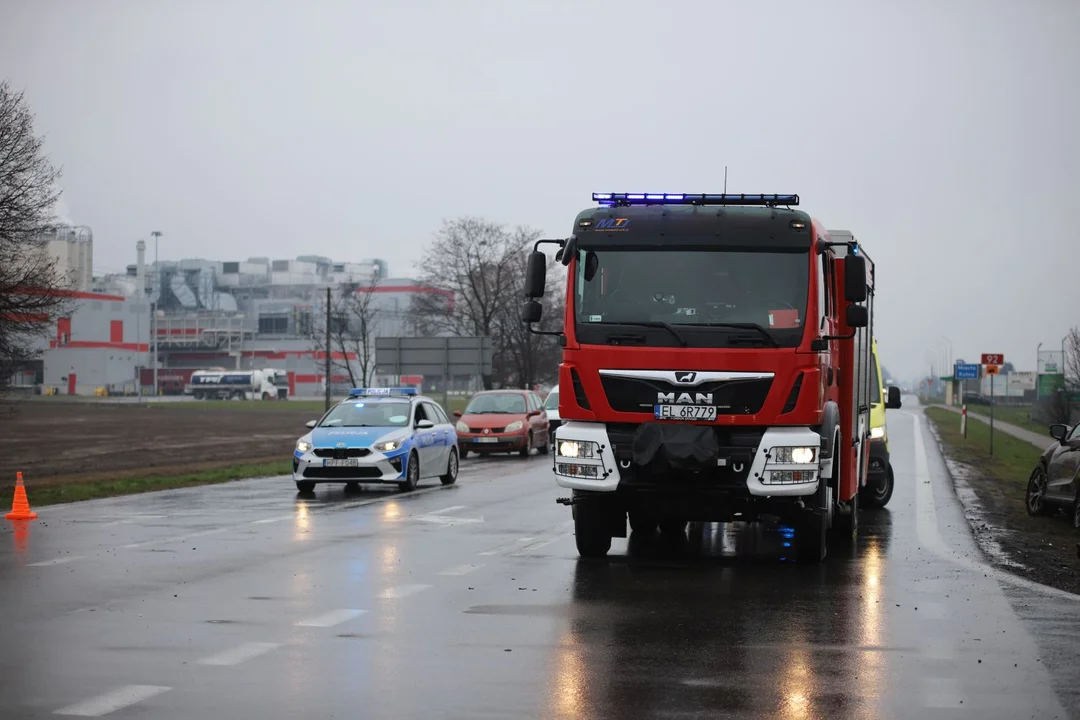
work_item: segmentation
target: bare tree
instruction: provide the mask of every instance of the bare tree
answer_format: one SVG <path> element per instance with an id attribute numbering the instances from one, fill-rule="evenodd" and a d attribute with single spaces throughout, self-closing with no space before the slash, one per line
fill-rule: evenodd
<path id="1" fill-rule="evenodd" d="M 491 336 L 497 359 L 504 350 L 498 344 L 497 329 L 507 307 L 516 307 L 520 300 L 512 288 L 522 247 L 538 236 L 538 232 L 525 228 L 508 229 L 503 226 L 483 219 L 466 217 L 446 222 L 422 256 L 420 284 L 446 293 L 417 294 L 411 301 L 409 316 L 411 324 L 418 335 Z M 492 376 L 484 377 L 484 387 L 492 387 Z"/>
<path id="2" fill-rule="evenodd" d="M 523 301 L 528 254 L 534 246 L 530 242 L 520 253 L 511 266 L 512 271 L 510 290 L 514 301 L 502 309 L 499 316 L 497 341 L 495 345 L 502 350 L 500 367 L 502 382 L 506 385 L 529 388 L 538 382 L 555 380 L 561 351 L 556 336 L 533 334 L 520 319 L 520 307 Z M 559 272 L 562 266 L 549 259 L 543 318 L 533 329 L 549 331 L 561 330 L 564 322 L 565 286 Z"/>
<path id="3" fill-rule="evenodd" d="M 1080 327 L 1073 327 L 1069 331 L 1065 339 L 1064 347 L 1063 368 L 1065 386 L 1067 391 L 1071 393 L 1080 392 Z"/>
<path id="4" fill-rule="evenodd" d="M 378 328 L 380 311 L 374 298 L 378 287 L 378 277 L 367 283 L 343 283 L 331 297 L 331 309 L 330 336 L 327 342 L 325 317 L 313 318 L 314 331 L 312 337 L 314 348 L 321 353 L 329 347 L 331 354 L 331 369 L 347 373 L 351 387 L 366 387 L 371 384 L 375 370 L 375 338 Z M 334 357 L 335 352 L 341 357 Z"/>
<path id="5" fill-rule="evenodd" d="M 60 194 L 56 184 L 60 176 L 43 152 L 43 140 L 34 134 L 32 116 L 21 92 L 15 93 L 6 81 L 0 84 L 0 391 L 6 390 L 13 374 L 38 354 L 45 337 L 57 318 L 69 310 L 71 278 L 58 271 L 55 260 L 49 257 L 44 237 L 55 225 L 54 208 Z"/>

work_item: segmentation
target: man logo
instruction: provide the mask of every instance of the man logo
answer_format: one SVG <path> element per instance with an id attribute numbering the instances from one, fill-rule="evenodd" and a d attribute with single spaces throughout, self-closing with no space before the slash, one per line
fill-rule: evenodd
<path id="1" fill-rule="evenodd" d="M 347 447 L 345 442 L 340 442 L 336 444 L 336 447 L 341 448 Z"/>
<path id="2" fill-rule="evenodd" d="M 691 383 L 695 380 L 697 372 L 687 372 L 676 372 L 675 375 L 676 382 L 681 383 Z"/>

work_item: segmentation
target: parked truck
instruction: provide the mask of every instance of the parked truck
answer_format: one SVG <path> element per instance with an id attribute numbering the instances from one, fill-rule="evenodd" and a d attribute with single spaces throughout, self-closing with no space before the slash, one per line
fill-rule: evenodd
<path id="1" fill-rule="evenodd" d="M 185 393 L 192 395 L 196 399 L 288 399 L 288 374 L 283 370 L 265 369 L 251 370 L 200 370 L 192 373 L 190 383 L 185 389 Z"/>
<path id="2" fill-rule="evenodd" d="M 859 489 L 867 483 L 875 266 L 853 237 L 834 239 L 822 224 L 797 208 L 798 195 L 718 195 L 599 193 L 592 197 L 600 205 L 578 213 L 569 239 L 539 240 L 529 256 L 522 319 L 532 332 L 556 334 L 563 349 L 559 372 L 561 425 L 555 431 L 554 474 L 558 485 L 573 492 L 557 501 L 571 506 L 578 552 L 585 557 L 606 555 L 613 537 L 627 537 L 627 520 L 634 531 L 684 533 L 688 522 L 751 521 L 772 517 L 794 528 L 797 558 L 816 563 L 826 558 L 829 535 L 850 541 L 858 527 Z M 568 268 L 563 330 L 538 331 L 547 274 L 545 244 L 557 245 L 556 260 Z M 899 389 L 889 388 L 889 407 L 899 406 Z"/>

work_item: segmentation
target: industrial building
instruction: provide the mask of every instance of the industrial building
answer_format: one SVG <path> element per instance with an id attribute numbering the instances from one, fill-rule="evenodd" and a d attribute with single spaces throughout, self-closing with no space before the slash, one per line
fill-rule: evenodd
<path id="1" fill-rule="evenodd" d="M 84 395 L 152 393 L 154 360 L 156 355 L 159 393 L 178 393 L 193 370 L 211 368 L 246 370 L 269 368 L 284 370 L 288 375 L 290 397 L 320 396 L 325 390 L 325 355 L 319 348 L 325 315 L 326 289 L 371 293 L 368 337 L 410 335 L 406 326 L 411 300 L 418 293 L 444 292 L 418 286 L 414 279 L 390 277 L 387 262 L 377 258 L 345 263 L 313 254 L 290 259 L 253 258 L 221 261 L 194 258 L 146 264 L 146 242 L 136 243 L 136 262 L 121 273 L 92 277 L 92 235 L 88 229 L 62 228 L 49 250 L 78 281 L 73 292 L 75 311 L 59 321 L 43 352 L 37 380 L 49 392 Z M 348 373 L 339 367 L 332 371 L 332 390 L 340 391 L 347 387 Z M 356 352 L 332 354 L 335 364 L 351 362 L 359 375 Z"/>

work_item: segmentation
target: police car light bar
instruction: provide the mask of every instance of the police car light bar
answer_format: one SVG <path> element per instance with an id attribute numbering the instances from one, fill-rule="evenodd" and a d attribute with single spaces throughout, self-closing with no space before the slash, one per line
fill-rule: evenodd
<path id="1" fill-rule="evenodd" d="M 673 193 L 592 193 L 593 200 L 605 206 L 655 205 L 662 204 L 701 205 L 758 206 L 774 206 L 778 205 L 795 206 L 799 205 L 799 196 L 795 194 L 695 194 Z"/>
<path id="2" fill-rule="evenodd" d="M 381 396 L 412 396 L 417 395 L 417 389 L 413 387 L 405 387 L 401 388 L 354 388 L 349 391 L 349 397 Z"/>

